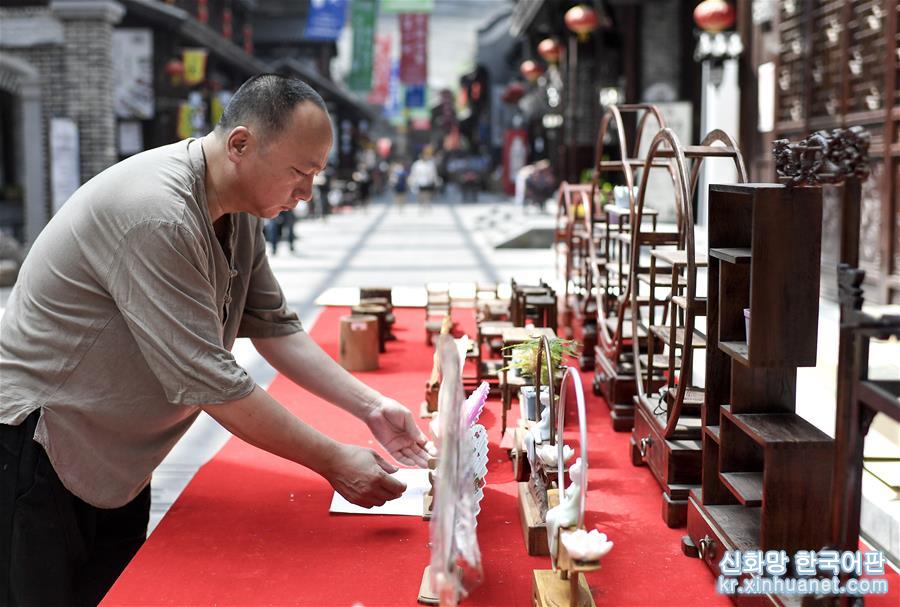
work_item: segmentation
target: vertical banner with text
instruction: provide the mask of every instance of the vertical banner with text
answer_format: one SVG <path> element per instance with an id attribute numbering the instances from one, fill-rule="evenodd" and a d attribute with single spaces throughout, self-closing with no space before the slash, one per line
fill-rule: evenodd
<path id="1" fill-rule="evenodd" d="M 372 88 L 368 98 L 368 102 L 376 104 L 384 104 L 388 96 L 390 82 L 391 62 L 392 38 L 388 33 L 383 35 L 377 35 L 375 40 L 375 53 Z"/>
<path id="2" fill-rule="evenodd" d="M 333 41 L 338 38 L 344 25 L 347 4 L 347 0 L 310 0 L 304 36 L 306 39 L 315 40 Z"/>
<path id="3" fill-rule="evenodd" d="M 377 10 L 377 0 L 354 0 L 351 6 L 352 52 L 352 60 L 351 69 L 348 79 L 348 87 L 354 91 L 368 91 L 371 87 L 372 83 L 374 35 Z"/>
<path id="4" fill-rule="evenodd" d="M 426 84 L 427 80 L 428 28 L 429 14 L 399 14 L 401 38 L 400 80 L 405 84 Z"/>

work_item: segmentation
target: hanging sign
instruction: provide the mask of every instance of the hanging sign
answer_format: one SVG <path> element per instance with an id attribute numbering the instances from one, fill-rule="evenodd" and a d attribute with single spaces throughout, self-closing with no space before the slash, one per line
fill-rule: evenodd
<path id="1" fill-rule="evenodd" d="M 351 26 L 353 35 L 352 44 L 352 60 L 351 69 L 348 79 L 348 87 L 354 91 L 368 91 L 372 86 L 373 44 L 377 6 L 377 0 L 354 0 L 351 10 Z"/>
<path id="2" fill-rule="evenodd" d="M 383 35 L 377 35 L 375 39 L 375 53 L 372 88 L 367 101 L 376 104 L 384 104 L 387 99 L 389 91 L 391 71 L 391 61 L 392 37 L 388 34 Z"/>
<path id="3" fill-rule="evenodd" d="M 306 40 L 314 40 L 333 41 L 338 38 L 344 25 L 347 4 L 347 0 L 310 0 L 304 36 Z"/>
<path id="4" fill-rule="evenodd" d="M 405 106 L 408 108 L 421 108 L 425 107 L 425 86 L 420 84 L 421 85 L 410 85 L 406 87 L 405 96 Z"/>
<path id="5" fill-rule="evenodd" d="M 189 86 L 199 84 L 205 80 L 205 75 L 208 52 L 206 49 L 196 48 L 183 49 L 184 83 Z"/>
<path id="6" fill-rule="evenodd" d="M 428 23 L 430 17 L 426 14 L 401 14 L 399 18 L 401 34 L 401 46 L 400 79 L 405 84 L 425 84 L 427 80 Z"/>
<path id="7" fill-rule="evenodd" d="M 80 172 L 80 155 L 79 132 L 78 127 L 73 119 L 61 117 L 55 117 L 50 120 L 50 152 L 51 174 L 51 189 L 53 210 L 55 214 L 66 201 L 81 185 Z"/>

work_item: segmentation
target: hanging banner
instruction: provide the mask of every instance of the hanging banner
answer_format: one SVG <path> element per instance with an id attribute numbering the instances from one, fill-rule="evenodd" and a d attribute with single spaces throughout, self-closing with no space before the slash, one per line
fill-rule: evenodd
<path id="1" fill-rule="evenodd" d="M 387 119 L 395 126 L 403 123 L 402 109 L 402 86 L 399 81 L 399 62 L 396 58 L 391 61 L 391 66 L 388 97 L 385 105 L 384 114 Z"/>
<path id="2" fill-rule="evenodd" d="M 410 85 L 406 87 L 405 96 L 405 106 L 408 108 L 421 108 L 425 107 L 425 86 L 420 84 L 418 85 Z"/>
<path id="3" fill-rule="evenodd" d="M 353 37 L 352 48 L 352 62 L 347 84 L 352 91 L 368 91 L 372 86 L 373 44 L 377 6 L 377 0 L 354 0 L 351 9 L 351 25 Z"/>
<path id="4" fill-rule="evenodd" d="M 387 99 L 389 90 L 391 71 L 391 61 L 392 37 L 388 34 L 376 36 L 372 89 L 368 98 L 368 102 L 376 104 L 384 104 Z"/>
<path id="5" fill-rule="evenodd" d="M 184 83 L 189 86 L 199 84 L 205 80 L 205 74 L 208 52 L 206 49 L 197 48 L 183 49 Z"/>
<path id="6" fill-rule="evenodd" d="M 426 14 L 401 14 L 399 18 L 401 37 L 400 80 L 405 84 L 425 84 L 427 80 L 428 23 L 430 17 Z"/>
<path id="7" fill-rule="evenodd" d="M 150 119 L 154 118 L 153 65 L 153 37 L 152 30 L 148 28 L 115 28 L 112 33 L 113 91 L 113 106 L 116 116 L 122 118 Z"/>
<path id="8" fill-rule="evenodd" d="M 344 25 L 347 4 L 347 0 L 310 0 L 304 36 L 306 40 L 314 40 L 333 41 L 338 38 Z"/>
<path id="9" fill-rule="evenodd" d="M 434 0 L 382 0 L 381 11 L 386 14 L 419 13 L 432 13 L 434 6 Z"/>

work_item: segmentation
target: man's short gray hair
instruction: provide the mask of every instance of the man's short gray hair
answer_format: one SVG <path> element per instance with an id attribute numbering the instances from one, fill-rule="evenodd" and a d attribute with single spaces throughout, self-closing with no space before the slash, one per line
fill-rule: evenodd
<path id="1" fill-rule="evenodd" d="M 321 96 L 306 83 L 298 79 L 274 74 L 260 74 L 250 78 L 233 94 L 216 127 L 217 130 L 228 131 L 238 126 L 255 125 L 262 129 L 261 138 L 266 139 L 276 134 L 285 127 L 292 111 L 297 105 L 307 102 L 312 103 L 327 113 L 327 109 Z"/>

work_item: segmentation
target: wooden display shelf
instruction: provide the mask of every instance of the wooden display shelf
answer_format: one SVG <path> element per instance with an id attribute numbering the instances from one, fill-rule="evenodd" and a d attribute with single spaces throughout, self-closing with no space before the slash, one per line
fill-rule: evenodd
<path id="1" fill-rule="evenodd" d="M 687 252 L 683 249 L 655 249 L 650 252 L 651 256 L 656 258 L 672 266 L 683 266 L 687 265 Z M 695 263 L 697 267 L 706 267 L 708 264 L 708 257 L 705 255 L 695 255 Z"/>
<path id="2" fill-rule="evenodd" d="M 752 550 L 760 549 L 759 539 L 761 528 L 761 519 L 762 509 L 758 507 L 748 507 L 741 505 L 721 505 L 719 506 L 708 506 L 704 509 L 714 525 L 729 538 L 731 549 L 738 550 L 745 552 Z"/>
<path id="3" fill-rule="evenodd" d="M 700 388 L 687 387 L 683 404 L 691 408 L 699 409 L 703 404 L 705 399 L 705 391 Z M 668 402 L 671 404 L 675 397 L 678 387 L 674 386 L 668 389 L 666 397 Z"/>
<path id="4" fill-rule="evenodd" d="M 733 414 L 730 406 L 722 406 L 719 411 L 747 434 L 750 438 L 763 447 L 780 444 L 814 446 L 818 444 L 830 446 L 834 442 L 832 438 L 799 416 L 793 413 L 753 414 Z"/>
<path id="5" fill-rule="evenodd" d="M 650 332 L 659 339 L 667 346 L 673 346 L 670 338 L 671 328 L 667 325 L 655 325 L 650 327 Z M 706 338 L 700 331 L 695 329 L 692 333 L 692 340 L 691 344 L 693 348 L 705 348 L 706 344 Z M 676 333 L 675 345 L 679 347 L 685 345 L 685 332 L 684 328 L 678 327 Z"/>
<path id="6" fill-rule="evenodd" d="M 679 234 L 676 232 L 660 232 L 633 232 L 617 234 L 614 239 L 625 244 L 634 244 L 636 238 L 638 245 L 658 246 L 663 245 L 676 245 L 679 241 Z"/>
<path id="7" fill-rule="evenodd" d="M 695 298 L 692 306 L 696 315 L 703 316 L 707 313 L 707 298 Z M 686 297 L 678 295 L 671 297 L 671 302 L 680 309 L 686 310 L 688 307 L 688 303 Z"/>
<path id="8" fill-rule="evenodd" d="M 709 250 L 709 256 L 733 264 L 746 264 L 751 262 L 752 256 L 750 248 L 715 248 Z"/>
<path id="9" fill-rule="evenodd" d="M 669 354 L 654 354 L 652 367 L 656 370 L 669 369 Z M 645 369 L 649 369 L 650 363 L 649 355 L 643 353 L 640 357 L 641 366 Z M 676 356 L 675 363 L 675 367 L 680 367 L 680 358 Z"/>
<path id="10" fill-rule="evenodd" d="M 733 341 L 719 341 L 719 348 L 730 356 L 744 365 L 749 367 L 749 348 L 747 342 Z"/>
<path id="11" fill-rule="evenodd" d="M 708 548 L 702 556 L 715 575 L 724 550 L 784 550 L 789 553 L 826 545 L 831 487 L 829 471 L 834 457 L 833 440 L 795 413 L 797 367 L 815 365 L 816 357 L 822 213 L 822 189 L 809 187 L 788 188 L 772 184 L 710 185 L 709 202 L 709 272 L 707 310 L 707 346 L 703 437 L 704 445 L 702 491 L 691 495 L 688 510 L 689 543 Z M 760 597 L 759 604 L 787 604 L 784 597 Z M 745 326 L 744 311 L 750 308 L 749 336 Z"/>
<path id="12" fill-rule="evenodd" d="M 630 319 L 624 319 L 622 327 L 622 333 L 621 337 L 624 339 L 631 339 L 633 330 L 632 327 L 632 323 Z M 618 326 L 618 318 L 614 317 L 609 317 L 604 320 L 604 323 L 609 333 L 614 334 Z M 638 325 L 638 336 L 642 339 L 647 337 L 647 331 L 645 326 L 639 322 Z"/>
<path id="13" fill-rule="evenodd" d="M 763 476 L 762 472 L 720 472 L 719 477 L 723 484 L 726 485 L 744 506 L 760 506 L 762 503 L 763 491 Z"/>
<path id="14" fill-rule="evenodd" d="M 672 280 L 666 276 L 657 272 L 657 274 L 654 286 L 658 288 L 672 288 Z M 639 282 L 649 285 L 651 284 L 651 277 L 650 273 L 639 273 L 637 276 Z M 677 277 L 676 287 L 683 288 L 687 286 L 687 279 L 681 276 Z"/>

